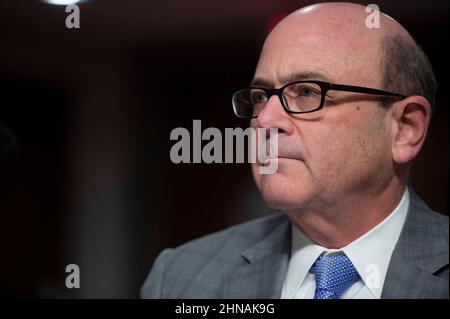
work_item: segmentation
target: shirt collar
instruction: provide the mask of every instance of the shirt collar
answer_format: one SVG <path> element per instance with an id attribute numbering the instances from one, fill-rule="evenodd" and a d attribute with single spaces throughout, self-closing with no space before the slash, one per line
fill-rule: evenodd
<path id="1" fill-rule="evenodd" d="M 343 248 L 339 249 L 329 249 L 314 243 L 292 224 L 292 233 L 291 256 L 289 263 L 284 287 L 290 297 L 295 295 L 303 283 L 311 267 L 315 261 L 323 252 L 328 253 L 338 251 L 343 251 L 354 265 L 366 287 L 371 291 L 375 298 L 380 298 L 389 263 L 392 253 L 400 235 L 406 217 L 409 204 L 409 190 L 406 188 L 401 200 L 395 209 L 381 222 L 369 231 Z"/>

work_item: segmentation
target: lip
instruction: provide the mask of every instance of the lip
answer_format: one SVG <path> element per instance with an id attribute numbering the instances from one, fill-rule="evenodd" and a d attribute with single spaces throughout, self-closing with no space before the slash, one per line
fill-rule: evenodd
<path id="1" fill-rule="evenodd" d="M 283 156 L 278 156 L 276 157 L 268 157 L 264 162 L 260 162 L 258 159 L 258 164 L 263 166 L 267 166 L 268 162 L 272 160 L 281 160 L 279 159 L 286 160 L 293 160 L 302 161 L 302 159 L 298 158 L 289 157 Z"/>

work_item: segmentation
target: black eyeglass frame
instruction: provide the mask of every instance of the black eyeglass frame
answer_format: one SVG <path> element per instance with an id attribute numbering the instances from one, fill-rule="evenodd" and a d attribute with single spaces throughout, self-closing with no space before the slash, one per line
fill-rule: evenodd
<path id="1" fill-rule="evenodd" d="M 257 89 L 261 90 L 265 92 L 268 100 L 274 95 L 277 95 L 284 109 L 287 113 L 294 114 L 298 114 L 309 113 L 317 111 L 323 108 L 325 102 L 326 94 L 331 90 L 342 91 L 375 95 L 390 97 L 398 97 L 403 99 L 407 97 L 401 94 L 393 93 L 388 91 L 377 89 L 357 86 L 338 84 L 315 80 L 305 80 L 303 81 L 297 81 L 286 84 L 279 88 L 268 89 L 260 87 L 250 87 L 246 89 L 240 90 L 233 94 L 233 109 L 236 116 L 240 118 L 255 118 L 259 115 L 253 116 L 242 116 L 238 115 L 234 106 L 234 96 L 240 92 L 246 90 Z M 293 111 L 289 109 L 284 97 L 283 94 L 284 89 L 289 86 L 298 83 L 310 83 L 317 84 L 321 89 L 321 98 L 320 105 L 315 109 L 308 111 Z"/>

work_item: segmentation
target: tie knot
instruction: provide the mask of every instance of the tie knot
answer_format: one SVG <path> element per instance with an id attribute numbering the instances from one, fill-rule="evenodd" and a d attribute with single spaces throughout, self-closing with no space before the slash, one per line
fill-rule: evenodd
<path id="1" fill-rule="evenodd" d="M 343 253 L 341 254 L 332 254 L 319 256 L 311 268 L 311 272 L 315 274 L 316 289 L 314 299 L 339 299 L 344 291 L 361 278 L 348 257 Z"/>

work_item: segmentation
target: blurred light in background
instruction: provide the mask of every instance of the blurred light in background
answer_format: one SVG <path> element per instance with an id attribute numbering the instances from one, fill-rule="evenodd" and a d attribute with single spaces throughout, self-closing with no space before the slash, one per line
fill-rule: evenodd
<path id="1" fill-rule="evenodd" d="M 86 1 L 84 0 L 42 0 L 46 3 L 56 5 L 67 5 L 81 3 Z"/>

